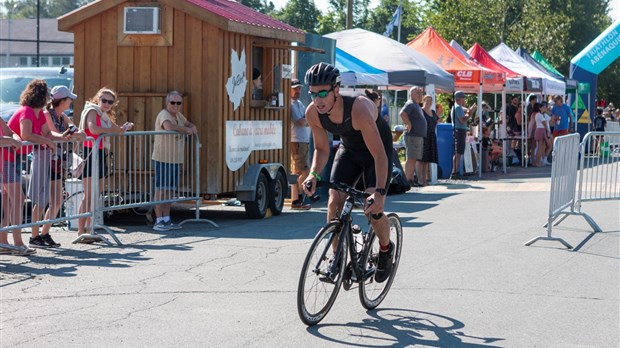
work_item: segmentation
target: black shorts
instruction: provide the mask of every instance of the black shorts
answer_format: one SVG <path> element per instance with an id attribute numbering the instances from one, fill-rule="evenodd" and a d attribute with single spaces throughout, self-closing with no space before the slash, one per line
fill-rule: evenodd
<path id="1" fill-rule="evenodd" d="M 94 154 L 92 154 L 92 149 L 88 149 L 85 157 L 85 161 L 86 161 L 82 175 L 82 178 L 89 177 L 93 177 L 93 168 Z M 107 163 L 105 151 L 102 149 L 98 149 L 98 160 L 99 164 L 98 177 L 99 179 L 103 178 L 107 176 Z"/>
<path id="2" fill-rule="evenodd" d="M 375 187 L 376 183 L 375 163 L 374 158 L 370 152 L 351 151 L 344 148 L 341 144 L 335 155 L 330 180 L 337 183 L 343 183 L 355 187 L 359 179 L 363 177 L 364 188 Z M 392 148 L 385 149 L 388 161 L 387 176 L 387 180 L 383 188 L 388 189 L 391 177 L 393 163 Z"/>
<path id="3" fill-rule="evenodd" d="M 454 132 L 455 140 L 455 150 L 457 154 L 463 155 L 465 151 L 466 139 L 467 134 L 467 130 L 461 129 L 455 129 L 455 134 Z"/>

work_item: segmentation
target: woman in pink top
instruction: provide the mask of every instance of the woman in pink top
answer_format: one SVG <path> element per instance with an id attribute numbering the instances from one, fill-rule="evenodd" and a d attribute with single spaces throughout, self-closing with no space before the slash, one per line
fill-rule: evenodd
<path id="1" fill-rule="evenodd" d="M 133 123 L 127 122 L 121 127 L 114 122 L 114 116 L 113 107 L 116 105 L 117 97 L 115 92 L 108 88 L 104 87 L 98 91 L 96 95 L 89 101 L 86 104 L 80 118 L 79 129 L 84 130 L 87 136 L 92 137 L 96 140 L 102 134 L 121 134 L 133 127 Z M 103 179 L 107 174 L 107 164 L 105 159 L 106 139 L 100 141 L 97 149 L 94 149 L 96 142 L 85 141 L 84 146 L 91 149 L 84 157 L 86 162 L 82 176 L 82 182 L 84 193 L 82 201 L 78 213 L 83 214 L 91 211 L 92 189 L 92 179 L 94 175 L 94 169 L 97 168 L 97 175 L 95 176 L 99 181 L 99 195 L 103 189 Z M 93 226 L 88 225 L 90 218 L 78 218 L 78 236 L 87 233 L 87 230 L 91 230 Z M 94 239 L 85 237 L 77 241 L 88 244 L 94 242 Z M 94 166 L 94 151 L 97 151 L 97 166 Z"/>
<path id="2" fill-rule="evenodd" d="M 55 146 L 50 137 L 52 137 L 46 123 L 46 119 L 43 113 L 43 109 L 47 102 L 49 94 L 47 85 L 44 80 L 32 80 L 26 87 L 20 97 L 20 107 L 12 116 L 8 123 L 8 127 L 22 140 L 37 144 L 33 150 L 31 146 L 21 148 L 22 155 L 32 150 L 36 158 L 40 151 L 49 151 L 53 154 L 56 150 Z M 10 207 L 8 218 L 10 224 L 17 225 L 22 223 L 23 208 L 25 201 L 24 193 L 21 187 L 21 175 L 16 162 L 16 153 L 3 151 L 5 155 L 3 167 L 3 183 L 6 193 L 6 199 L 3 203 Z M 21 238 L 21 229 L 17 228 L 12 231 L 15 245 L 20 247 L 19 251 L 13 253 L 19 255 L 30 255 L 36 251 L 24 245 Z M 42 211 L 46 207 L 41 205 L 37 199 L 30 197 L 33 201 L 33 221 L 40 217 L 37 212 Z M 31 241 L 39 235 L 37 230 L 37 236 L 33 234 Z M 44 158 L 40 163 L 44 165 Z"/>

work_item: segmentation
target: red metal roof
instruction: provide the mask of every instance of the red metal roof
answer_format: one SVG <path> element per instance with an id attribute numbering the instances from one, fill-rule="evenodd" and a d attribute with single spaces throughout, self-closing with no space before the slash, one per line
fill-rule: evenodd
<path id="1" fill-rule="evenodd" d="M 211 12 L 228 20 L 255 26 L 304 34 L 304 31 L 287 24 L 279 21 L 267 15 L 246 6 L 236 1 L 228 0 L 186 0 L 186 1 L 206 10 Z"/>

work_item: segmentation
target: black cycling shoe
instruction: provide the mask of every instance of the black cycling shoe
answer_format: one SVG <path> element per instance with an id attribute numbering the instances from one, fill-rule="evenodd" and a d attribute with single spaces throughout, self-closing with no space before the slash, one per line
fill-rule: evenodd
<path id="1" fill-rule="evenodd" d="M 381 283 L 388 279 L 391 274 L 393 266 L 394 250 L 395 246 L 393 242 L 390 242 L 389 250 L 386 252 L 379 251 L 377 268 L 375 274 L 375 282 Z"/>

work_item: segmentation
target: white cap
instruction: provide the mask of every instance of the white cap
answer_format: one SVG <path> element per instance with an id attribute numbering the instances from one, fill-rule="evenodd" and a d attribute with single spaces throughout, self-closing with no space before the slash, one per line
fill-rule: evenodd
<path id="1" fill-rule="evenodd" d="M 68 97 L 72 99 L 73 100 L 77 98 L 77 95 L 73 94 L 67 87 L 63 85 L 58 85 L 60 86 L 54 86 L 51 91 L 50 93 L 53 99 L 56 100 L 60 100 Z"/>

